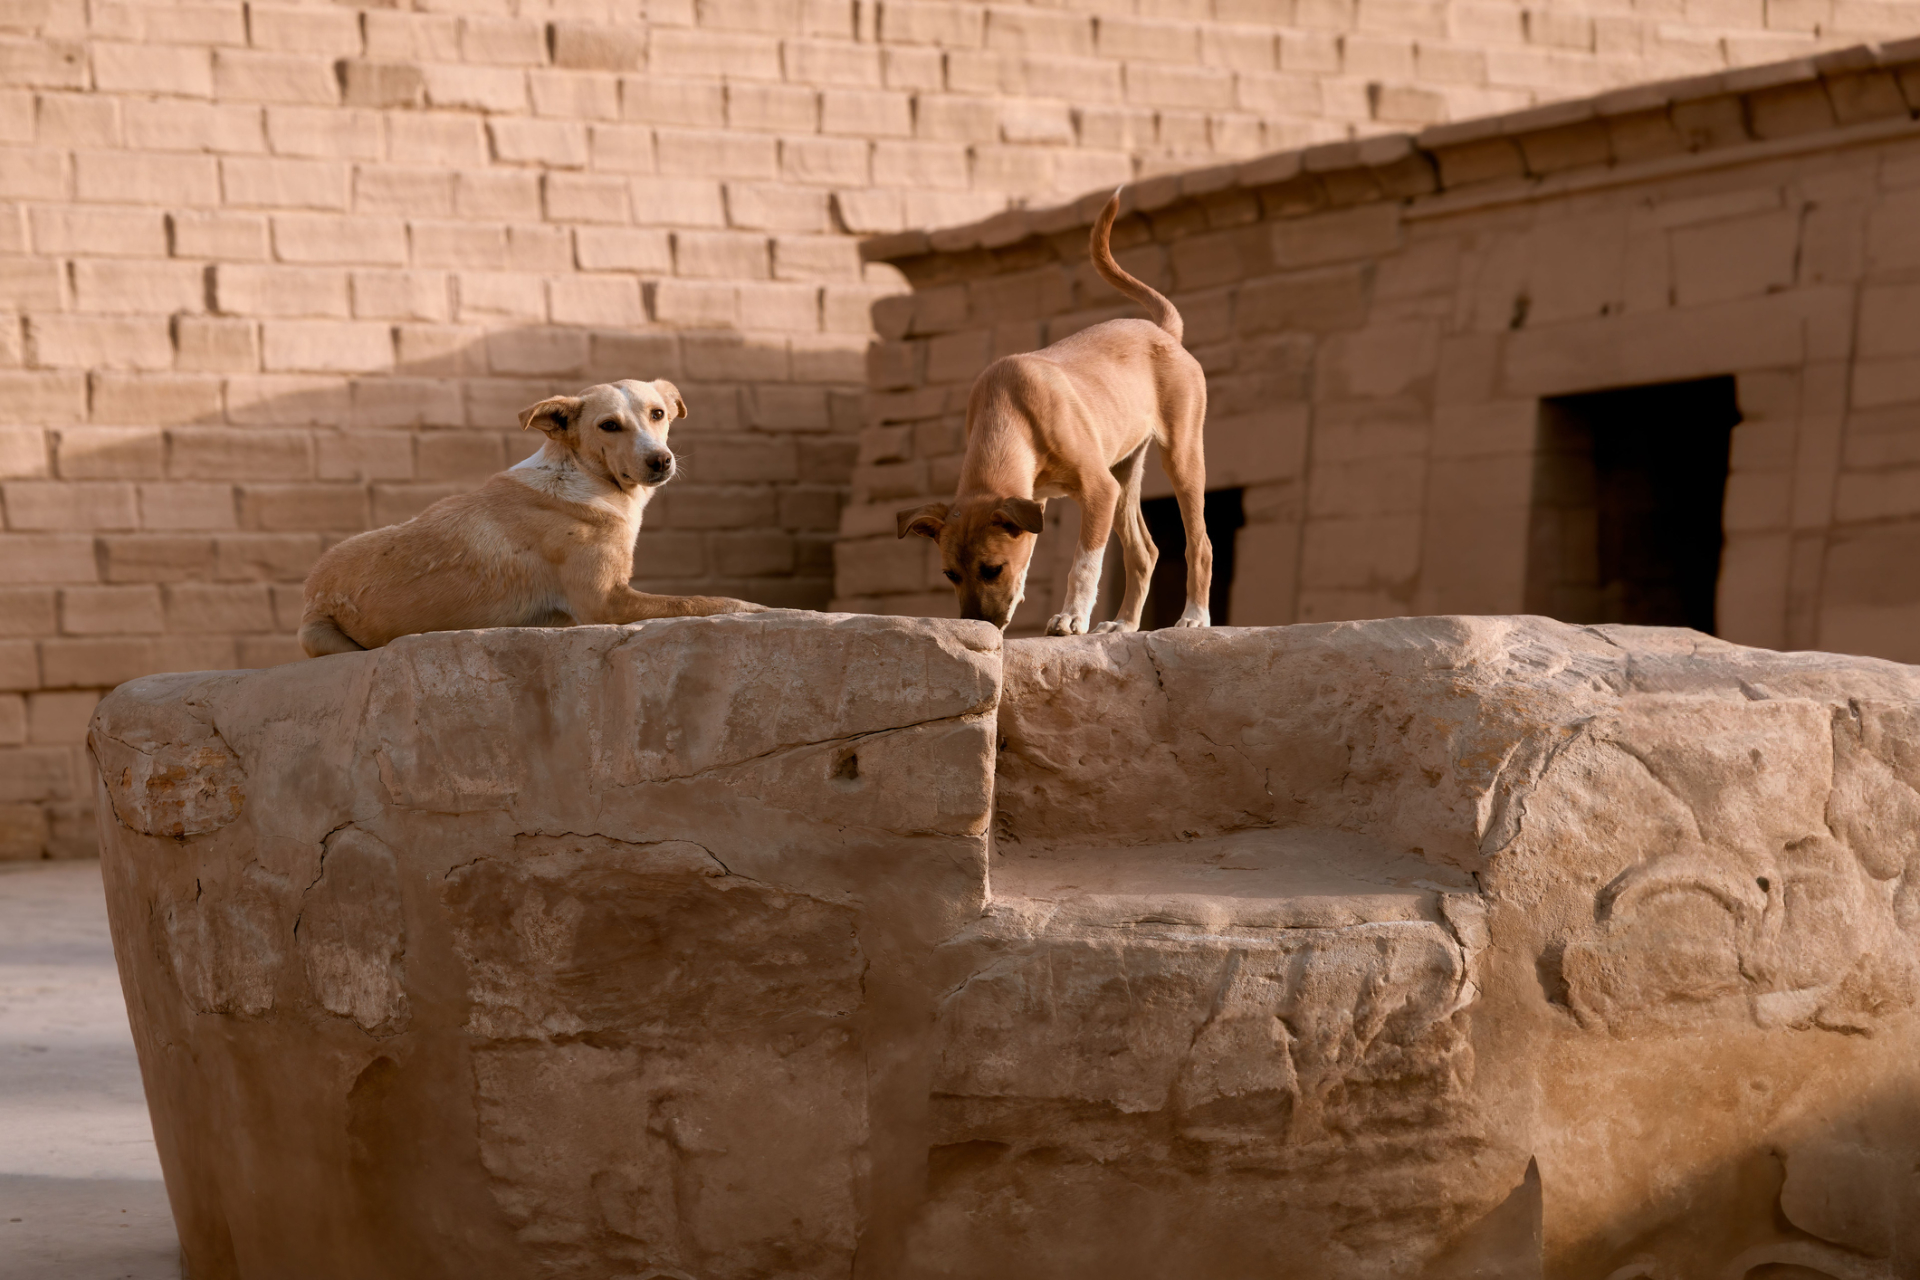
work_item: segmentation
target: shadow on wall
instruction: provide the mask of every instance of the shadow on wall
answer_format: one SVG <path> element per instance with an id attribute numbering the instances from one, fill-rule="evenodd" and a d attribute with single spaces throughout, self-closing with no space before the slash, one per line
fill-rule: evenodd
<path id="1" fill-rule="evenodd" d="M 864 336 L 660 330 L 623 332 L 527 325 L 480 333 L 470 327 L 294 320 L 263 328 L 256 320 L 179 316 L 164 373 L 109 369 L 44 376 L 66 397 L 35 408 L 49 438 L 41 474 L 5 483 L 9 553 L 31 559 L 9 645 L 21 652 L 1 676 L 28 696 L 30 732 L 23 747 L 0 747 L 0 858 L 93 856 L 93 779 L 81 745 L 93 705 L 108 688 L 149 673 L 263 667 L 302 658 L 296 637 L 304 577 L 325 548 L 359 531 L 406 520 L 442 497 L 469 489 L 534 451 L 539 439 L 518 429 L 518 410 L 548 395 L 623 377 L 674 380 L 690 409 L 670 437 L 683 473 L 652 500 L 637 547 L 635 585 L 650 592 L 725 594 L 776 606 L 822 608 L 832 594 L 832 549 L 854 459 L 863 401 Z"/>

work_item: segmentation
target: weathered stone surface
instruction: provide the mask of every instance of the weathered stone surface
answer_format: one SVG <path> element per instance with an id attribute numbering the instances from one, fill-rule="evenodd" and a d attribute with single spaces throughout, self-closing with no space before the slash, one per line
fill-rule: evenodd
<path id="1" fill-rule="evenodd" d="M 1445 618 L 1006 642 L 984 624 L 781 614 L 597 628 L 445 634 L 256 674 L 153 677 L 104 701 L 91 738 L 113 814 L 106 864 L 112 915 L 161 1150 L 194 1276 L 1115 1277 L 1899 1276 L 1920 1270 L 1920 1106 L 1909 1084 L 1920 1020 L 1920 670 L 1870 660 L 1742 649 L 1684 631 L 1569 627 L 1535 618 Z"/>

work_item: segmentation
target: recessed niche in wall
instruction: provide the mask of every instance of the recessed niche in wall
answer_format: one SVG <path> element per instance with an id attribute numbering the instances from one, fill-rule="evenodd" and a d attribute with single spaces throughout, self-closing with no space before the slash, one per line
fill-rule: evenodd
<path id="1" fill-rule="evenodd" d="M 1141 510 L 1158 553 L 1141 622 L 1142 630 L 1173 626 L 1184 612 L 1186 597 L 1185 529 L 1175 497 L 1144 499 Z M 1235 560 L 1234 554 L 1237 531 L 1244 525 L 1243 490 L 1236 488 L 1210 491 L 1205 494 L 1205 523 L 1213 551 L 1213 572 L 1208 606 L 1212 625 L 1229 625 L 1228 611 Z"/>
<path id="2" fill-rule="evenodd" d="M 1526 611 L 1576 623 L 1605 622 L 1685 626 L 1711 633 L 1715 630 L 1715 595 L 1723 543 L 1722 514 L 1732 429 L 1741 419 L 1732 376 L 1555 397 L 1542 402 L 1534 472 L 1526 583 Z"/>

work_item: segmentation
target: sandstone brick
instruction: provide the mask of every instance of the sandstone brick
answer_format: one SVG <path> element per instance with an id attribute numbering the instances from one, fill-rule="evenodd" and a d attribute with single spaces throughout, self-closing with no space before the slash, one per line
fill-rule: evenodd
<path id="1" fill-rule="evenodd" d="M 151 483 L 139 485 L 140 528 L 157 531 L 208 531 L 234 528 L 236 524 L 234 493 L 231 485 L 212 483 Z"/>
<path id="2" fill-rule="evenodd" d="M 426 95 L 425 74 L 419 66 L 409 63 L 348 59 L 336 64 L 342 99 L 347 105 L 377 108 L 414 108 L 424 104 Z"/>
<path id="3" fill-rule="evenodd" d="M 910 137 L 914 131 L 911 95 L 895 91 L 880 90 L 829 89 L 821 93 L 820 129 L 823 133 L 864 137 Z"/>
<path id="4" fill-rule="evenodd" d="M 138 527 L 135 488 L 130 484 L 118 482 L 81 482 L 38 480 L 25 480 L 0 483 L 0 502 L 4 502 L 7 529 L 37 532 L 130 529 Z"/>
<path id="5" fill-rule="evenodd" d="M 820 137 L 816 138 L 785 138 L 780 141 L 780 176 L 790 182 L 836 184 L 864 187 L 869 182 L 871 145 L 866 139 Z"/>
<path id="6" fill-rule="evenodd" d="M 789 377 L 789 357 L 784 335 L 766 334 L 721 333 L 717 334 L 690 334 L 683 337 L 681 345 L 683 365 L 688 378 L 718 381 L 775 381 Z M 717 477 L 702 471 L 707 479 L 739 479 L 739 476 Z"/>
<path id="7" fill-rule="evenodd" d="M 748 83 L 729 84 L 726 91 L 726 122 L 729 128 L 804 133 L 815 132 L 820 126 L 820 93 L 813 88 L 803 85 Z"/>
<path id="8" fill-rule="evenodd" d="M 0 424 L 25 424 L 37 426 L 58 426 L 83 421 L 86 414 L 86 388 L 84 374 L 77 371 L 28 371 L 0 370 Z"/>
<path id="9" fill-rule="evenodd" d="M 656 377 L 676 378 L 681 375 L 678 335 L 671 331 L 597 333 L 592 336 L 588 374 L 597 380 L 608 381 L 631 377 L 650 380 Z M 701 412 L 704 418 L 707 412 L 703 405 Z"/>
<path id="10" fill-rule="evenodd" d="M 722 77 L 761 80 L 779 80 L 782 76 L 780 41 L 767 36 L 700 30 L 696 31 L 654 27 L 649 34 L 649 66 L 663 74 L 696 77 Z"/>
<path id="11" fill-rule="evenodd" d="M 81 200 L 150 205 L 207 206 L 219 204 L 220 194 L 217 163 L 212 157 L 121 152 L 78 152 L 73 156 L 75 193 Z"/>
<path id="12" fill-rule="evenodd" d="M 567 168 L 585 168 L 589 160 L 586 124 L 574 121 L 498 118 L 487 122 L 494 158 L 500 162 L 536 164 Z"/>
<path id="13" fill-rule="evenodd" d="M 36 99 L 35 124 L 30 136 L 7 140 L 23 142 L 39 141 L 42 146 L 59 146 L 80 148 L 117 147 L 123 142 L 120 102 L 117 98 L 63 93 L 42 93 Z"/>
<path id="14" fill-rule="evenodd" d="M 164 317 L 138 317 L 71 314 L 45 314 L 28 316 L 26 333 L 27 359 L 40 367 L 164 369 L 173 365 L 174 353 L 168 322 Z"/>
<path id="15" fill-rule="evenodd" d="M 394 355 L 391 327 L 382 323 L 359 321 L 275 319 L 262 323 L 262 367 L 269 371 L 360 372 L 390 368 Z"/>
<path id="16" fill-rule="evenodd" d="M 19 85 L 54 88 L 83 89 L 87 87 L 87 47 L 74 41 L 0 38 L 0 85 Z"/>
<path id="17" fill-rule="evenodd" d="M 798 338 L 817 329 L 819 322 L 819 289 L 813 285 L 751 281 L 736 285 L 740 320 L 743 327 L 768 333 L 785 333 Z"/>
<path id="18" fill-rule="evenodd" d="M 596 170 L 618 173 L 651 173 L 656 169 L 652 129 L 638 126 L 595 124 L 589 130 L 589 166 Z"/>
<path id="19" fill-rule="evenodd" d="M 168 432 L 168 477 L 177 480 L 211 480 L 229 482 L 264 480 L 300 480 L 314 476 L 314 451 L 311 437 L 305 432 L 235 428 L 175 428 Z"/>
<path id="20" fill-rule="evenodd" d="M 547 59 L 546 36 L 541 22 L 525 18 L 472 16 L 461 19 L 460 48 L 463 59 L 471 62 L 530 66 L 544 64 Z"/>
<path id="21" fill-rule="evenodd" d="M 1096 49 L 1102 56 L 1117 59 L 1155 62 L 1196 63 L 1200 60 L 1200 30 L 1197 25 L 1135 18 L 1115 14 L 1100 16 L 1096 22 Z"/>
<path id="22" fill-rule="evenodd" d="M 48 458 L 47 433 L 38 426 L 28 427 L 0 427 L 0 477 L 11 478 L 17 477 L 24 478 L 41 477 L 50 474 Z"/>
<path id="23" fill-rule="evenodd" d="M 266 259 L 270 254 L 269 221 L 262 215 L 188 210 L 171 212 L 165 216 L 171 254 L 177 258 L 206 258 L 230 261 L 257 261 Z"/>
<path id="24" fill-rule="evenodd" d="M 791 482 L 799 477 L 799 460 L 795 442 L 729 436 L 716 432 L 701 434 L 692 448 L 694 455 L 692 471 L 707 483 L 726 484 Z"/>
<path id="25" fill-rule="evenodd" d="M 872 47 L 827 41 L 789 40 L 784 46 L 787 77 L 790 81 L 820 86 L 879 87 L 884 82 L 881 50 Z"/>
<path id="26" fill-rule="evenodd" d="M 177 535 L 139 534 L 101 537 L 98 541 L 100 556 L 100 577 L 109 583 L 149 583 L 203 579 L 211 573 L 213 562 L 213 544 L 209 538 Z"/>
<path id="27" fill-rule="evenodd" d="M 778 147 L 775 139 L 759 135 L 695 131 L 661 128 L 656 135 L 656 155 L 660 174 L 672 176 L 771 178 L 778 172 Z"/>
<path id="28" fill-rule="evenodd" d="M 412 260 L 416 266 L 434 268 L 499 268 L 506 266 L 508 250 L 505 228 L 497 225 L 450 222 L 414 221 L 409 227 Z"/>
<path id="29" fill-rule="evenodd" d="M 403 265 L 408 259 L 408 239 L 406 225 L 398 220 L 312 214 L 275 214 L 271 220 L 273 246 L 276 257 L 285 262 Z"/>
<path id="30" fill-rule="evenodd" d="M 586 366 L 590 349 L 587 335 L 577 330 L 548 328 L 526 328 L 495 331 L 488 334 L 485 343 L 489 368 L 496 374 L 523 377 L 575 375 Z"/>
<path id="31" fill-rule="evenodd" d="M 627 179 L 610 175 L 549 172 L 542 178 L 546 216 L 557 221 L 611 223 L 627 223 L 631 217 Z"/>
<path id="32" fill-rule="evenodd" d="M 673 234 L 675 273 L 682 276 L 733 279 L 767 278 L 770 274 L 768 238 L 763 235 L 741 232 L 678 231 Z"/>
<path id="33" fill-rule="evenodd" d="M 296 267 L 238 265 L 223 263 L 212 268 L 214 309 L 229 316 L 299 317 L 344 317 L 350 313 L 346 271 Z"/>
<path id="34" fill-rule="evenodd" d="M 873 181 L 878 185 L 887 186 L 965 189 L 971 183 L 966 147 L 950 144 L 881 141 L 873 145 L 872 156 Z"/>
<path id="35" fill-rule="evenodd" d="M 40 687 L 42 683 L 38 650 L 39 646 L 32 640 L 0 640 L 0 687 L 12 690 L 27 690 Z"/>
<path id="36" fill-rule="evenodd" d="M 165 625 L 158 586 L 150 585 L 67 587 L 59 592 L 60 632 L 72 636 L 150 634 L 164 631 Z"/>
<path id="37" fill-rule="evenodd" d="M 459 18 L 453 14 L 384 11 L 376 9 L 361 13 L 367 55 L 371 57 L 414 58 L 438 61 L 457 61 L 461 58 Z"/>
<path id="38" fill-rule="evenodd" d="M 227 418 L 237 426 L 266 426 L 337 425 L 349 414 L 349 388 L 336 377 L 280 374 L 234 375 L 226 380 Z"/>
<path id="39" fill-rule="evenodd" d="M 54 437 L 57 473 L 64 480 L 121 479 L 159 477 L 164 469 L 164 440 L 157 428 L 77 427 L 62 428 Z"/>
<path id="40" fill-rule="evenodd" d="M 229 634 L 272 631 L 275 626 L 270 589 L 262 584 L 178 583 L 162 588 L 168 630 L 176 634 Z"/>
<path id="41" fill-rule="evenodd" d="M 146 257 L 164 257 L 168 252 L 164 214 L 156 210 L 67 206 L 37 206 L 28 211 L 34 252 L 55 256 L 84 255 Z"/>
<path id="42" fill-rule="evenodd" d="M 500 272 L 461 272 L 455 278 L 456 316 L 463 321 L 493 317 L 533 321 L 542 321 L 547 317 L 545 284 L 538 276 Z"/>
<path id="43" fill-rule="evenodd" d="M 350 284 L 353 316 L 358 319 L 378 319 L 444 321 L 449 316 L 449 280 L 445 273 L 436 271 L 362 270 L 351 273 Z"/>
<path id="44" fill-rule="evenodd" d="M 430 64 L 422 67 L 428 105 L 438 109 L 482 111 L 500 113 L 519 113 L 527 110 L 526 72 L 520 68 L 438 64 Z"/>
<path id="45" fill-rule="evenodd" d="M 628 76 L 621 79 L 621 105 L 624 118 L 653 124 L 697 127 L 719 127 L 726 123 L 725 89 L 718 80 L 684 79 L 668 75 L 639 77 Z"/>
<path id="46" fill-rule="evenodd" d="M 357 532 L 369 526 L 369 495 L 361 485 L 331 484 L 247 484 L 240 487 L 240 524 L 245 529 L 269 532 Z"/>
<path id="47" fill-rule="evenodd" d="M 97 369 L 89 374 L 91 420 L 97 423 L 146 425 L 218 421 L 222 415 L 222 385 L 218 377 L 178 373 L 121 373 Z"/>
<path id="48" fill-rule="evenodd" d="M 389 160 L 401 164 L 431 166 L 469 165 L 484 166 L 490 161 L 489 145 L 482 121 L 470 115 L 434 112 L 392 114 L 387 117 Z"/>
<path id="49" fill-rule="evenodd" d="M 502 440 L 497 432 L 460 431 L 424 433 L 417 438 L 417 465 L 419 478 L 428 481 L 455 480 L 478 481 L 496 473 L 507 465 Z"/>
<path id="50" fill-rule="evenodd" d="M 575 22 L 555 22 L 552 27 L 552 51 L 554 64 L 561 67 L 618 72 L 641 69 L 646 63 L 646 33 L 626 27 Z"/>
<path id="51" fill-rule="evenodd" d="M 355 429 L 461 425 L 466 421 L 467 414 L 459 383 L 447 379 L 424 377 L 376 377 L 356 380 L 352 386 L 352 405 L 349 425 Z M 477 349 L 454 373 L 481 369 L 484 363 Z"/>
<path id="52" fill-rule="evenodd" d="M 413 216 L 450 216 L 454 210 L 455 175 L 445 172 L 423 169 L 405 169 L 357 165 L 353 178 L 353 208 L 360 214 L 403 214 Z"/>
<path id="53" fill-rule="evenodd" d="M 428 376 L 463 376 L 484 372 L 484 356 L 479 346 L 482 333 L 478 328 L 449 325 L 401 324 L 395 326 L 399 367 L 409 374 Z"/>
<path id="54" fill-rule="evenodd" d="M 644 324 L 647 318 L 638 283 L 631 278 L 583 276 L 576 275 L 552 280 L 549 285 L 549 302 L 551 318 L 557 323 L 605 327 L 630 327 Z"/>
<path id="55" fill-rule="evenodd" d="M 253 45 L 262 49 L 293 51 L 312 54 L 354 55 L 362 50 L 362 37 L 358 15 L 351 11 L 307 6 L 267 6 L 251 3 L 247 7 L 248 34 Z"/>
<path id="56" fill-rule="evenodd" d="M 650 274 L 669 274 L 672 270 L 672 249 L 668 234 L 662 230 L 582 226 L 574 230 L 575 261 L 581 269 L 591 271 L 621 270 Z"/>
<path id="57" fill-rule="evenodd" d="M 226 157 L 220 161 L 222 190 L 226 204 L 257 207 L 344 210 L 348 203 L 348 168 L 339 162 L 272 158 Z"/>
<path id="58" fill-rule="evenodd" d="M 1796 212 L 1782 212 L 1759 217 L 1726 221 L 1678 229 L 1672 235 L 1675 299 L 1682 306 L 1759 296 L 1793 282 L 1799 241 L 1799 218 Z"/>
<path id="59" fill-rule="evenodd" d="M 332 105 L 340 99 L 340 85 L 330 58 L 308 54 L 282 54 L 218 48 L 213 55 L 214 92 L 221 100 L 239 102 L 260 102 Z"/>
<path id="60" fill-rule="evenodd" d="M 937 92 L 945 87 L 945 58 L 938 48 L 899 47 L 888 47 L 882 51 L 882 82 L 887 88 L 914 91 Z"/>
<path id="61" fill-rule="evenodd" d="M 378 159 L 385 154 L 385 131 L 376 112 L 314 107 L 271 107 L 265 113 L 268 146 L 276 153 L 299 157 Z"/>
<path id="62" fill-rule="evenodd" d="M 414 478 L 414 436 L 410 433 L 394 431 L 357 432 L 322 435 L 317 442 L 317 475 L 318 479 L 368 482 L 378 480 L 406 480 Z"/>
<path id="63" fill-rule="evenodd" d="M 57 591 L 48 587 L 0 588 L 0 637 L 13 638 L 42 636 L 54 632 L 57 627 Z"/>
<path id="64" fill-rule="evenodd" d="M 1088 14 L 1032 8 L 994 7 L 985 11 L 984 42 L 986 48 L 1011 52 L 1087 56 L 1094 54 L 1094 19 Z"/>

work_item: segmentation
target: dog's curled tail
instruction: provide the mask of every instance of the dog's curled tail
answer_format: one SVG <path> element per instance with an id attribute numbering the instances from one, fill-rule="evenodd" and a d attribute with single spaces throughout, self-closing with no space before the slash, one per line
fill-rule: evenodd
<path id="1" fill-rule="evenodd" d="M 308 656 L 313 658 L 339 653 L 362 651 L 364 647 L 343 631 L 332 617 L 321 613 L 309 612 L 303 619 L 298 635 L 301 644 Z"/>
<path id="2" fill-rule="evenodd" d="M 1112 255 L 1110 245 L 1111 228 L 1118 215 L 1122 188 L 1117 189 L 1102 210 L 1093 228 L 1090 239 L 1090 255 L 1096 271 L 1112 286 L 1147 309 L 1150 319 L 1178 342 L 1183 339 L 1184 324 L 1179 312 L 1166 297 L 1122 269 Z"/>

